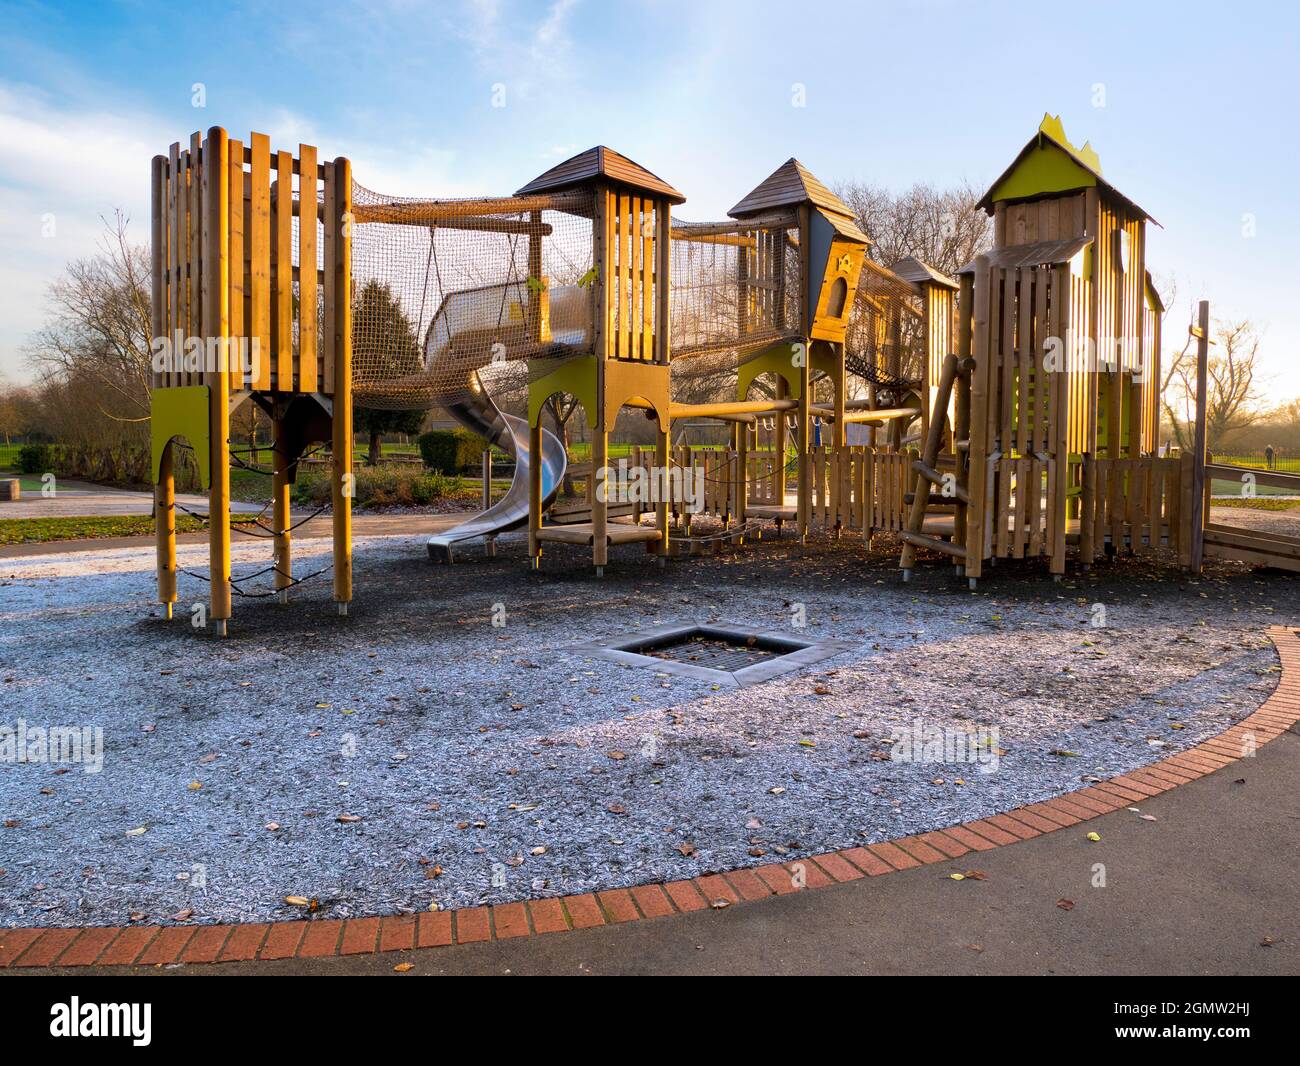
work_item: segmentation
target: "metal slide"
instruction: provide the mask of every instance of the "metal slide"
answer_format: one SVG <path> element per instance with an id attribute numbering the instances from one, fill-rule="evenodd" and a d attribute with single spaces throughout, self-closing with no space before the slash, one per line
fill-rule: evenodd
<path id="1" fill-rule="evenodd" d="M 497 535 L 526 525 L 529 513 L 529 470 L 534 457 L 530 455 L 529 429 L 526 420 L 501 411 L 483 386 L 477 371 L 469 371 L 465 391 L 445 407 L 453 417 L 468 429 L 509 453 L 515 460 L 514 476 L 505 497 L 469 520 L 429 539 L 428 548 L 431 559 L 452 562 L 454 545 L 480 537 L 484 539 L 491 555 Z M 458 333 L 487 326 L 491 320 L 483 321 L 485 309 L 491 309 L 498 300 L 484 298 L 485 294 L 500 291 L 500 306 L 503 310 L 511 301 L 522 304 L 527 299 L 525 286 L 520 282 L 449 293 L 428 328 L 424 346 L 427 371 L 432 372 Z M 567 452 L 559 437 L 542 428 L 542 482 L 543 512 L 552 503 L 562 484 L 567 465 Z"/>
<path id="2" fill-rule="evenodd" d="M 465 522 L 429 539 L 428 548 L 431 559 L 451 562 L 454 544 L 480 537 L 485 539 L 491 552 L 493 539 L 500 534 L 526 525 L 529 514 L 529 471 L 533 458 L 530 454 L 529 429 L 526 420 L 501 411 L 482 387 L 474 372 L 476 391 L 467 399 L 450 404 L 447 409 L 463 426 L 511 454 L 516 459 L 512 482 L 504 497 L 489 508 Z M 542 434 L 542 484 L 543 510 L 549 506 L 561 487 L 567 464 L 566 450 L 558 437 L 543 427 Z"/>

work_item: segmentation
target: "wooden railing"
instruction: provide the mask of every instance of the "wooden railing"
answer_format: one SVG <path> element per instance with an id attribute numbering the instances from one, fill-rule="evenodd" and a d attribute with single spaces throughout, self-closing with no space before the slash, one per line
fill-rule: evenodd
<path id="1" fill-rule="evenodd" d="M 1090 564 L 1106 543 L 1139 554 L 1165 545 L 1177 553 L 1178 561 L 1185 566 L 1190 559 L 1193 479 L 1193 458 L 1190 454 L 1175 458 L 1139 458 L 1099 459 L 1085 456 L 1079 531 L 1081 563 Z"/>

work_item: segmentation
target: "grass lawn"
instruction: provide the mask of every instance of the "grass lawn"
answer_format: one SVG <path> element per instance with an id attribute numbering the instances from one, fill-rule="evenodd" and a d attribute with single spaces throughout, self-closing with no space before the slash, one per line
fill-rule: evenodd
<path id="1" fill-rule="evenodd" d="M 1268 511 L 1289 511 L 1300 507 L 1300 501 L 1293 498 L 1271 498 L 1262 496 L 1253 498 L 1230 497 L 1221 498 L 1212 496 L 1212 506 Z"/>
<path id="2" fill-rule="evenodd" d="M 0 545 L 152 535 L 155 527 L 153 517 L 148 515 L 127 516 L 65 517 L 0 519 Z M 206 523 L 189 515 L 177 515 L 176 527 L 178 533 L 196 532 L 206 528 Z"/>

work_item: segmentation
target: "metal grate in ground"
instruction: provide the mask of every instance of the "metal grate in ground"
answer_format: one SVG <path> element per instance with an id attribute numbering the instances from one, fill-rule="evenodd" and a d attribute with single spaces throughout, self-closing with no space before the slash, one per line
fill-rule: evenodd
<path id="1" fill-rule="evenodd" d="M 669 642 L 639 649 L 642 654 L 672 662 L 687 663 L 710 669 L 732 672 L 769 661 L 781 655 L 790 653 L 799 649 L 793 647 L 777 648 L 767 645 L 755 636 L 719 636 L 702 633 L 697 631 L 674 639 Z"/>

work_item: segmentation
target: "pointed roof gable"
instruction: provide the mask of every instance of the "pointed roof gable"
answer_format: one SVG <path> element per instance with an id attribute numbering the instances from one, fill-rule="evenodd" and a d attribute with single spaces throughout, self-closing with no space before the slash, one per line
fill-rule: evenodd
<path id="1" fill-rule="evenodd" d="M 852 220 L 853 211 L 813 175 L 796 158 L 790 158 L 748 194 L 727 213 L 733 218 L 806 203 L 810 203 L 828 213 Z"/>
<path id="2" fill-rule="evenodd" d="M 916 284 L 933 284 L 952 289 L 959 289 L 958 283 L 945 274 L 913 256 L 908 256 L 898 261 L 889 268 L 894 274 L 906 281 Z"/>
<path id="3" fill-rule="evenodd" d="M 1060 117 L 1045 113 L 1037 132 L 977 204 L 991 214 L 997 201 L 1021 199 L 1091 187 L 1099 187 L 1125 203 L 1137 214 L 1159 225 L 1145 210 L 1120 192 L 1103 177 L 1098 155 L 1088 142 L 1078 149 L 1067 140 Z"/>
<path id="4" fill-rule="evenodd" d="M 559 190 L 589 183 L 601 179 L 647 192 L 677 204 L 685 202 L 685 196 L 660 178 L 623 155 L 601 144 L 578 154 L 548 170 L 517 190 L 517 195 Z"/>

